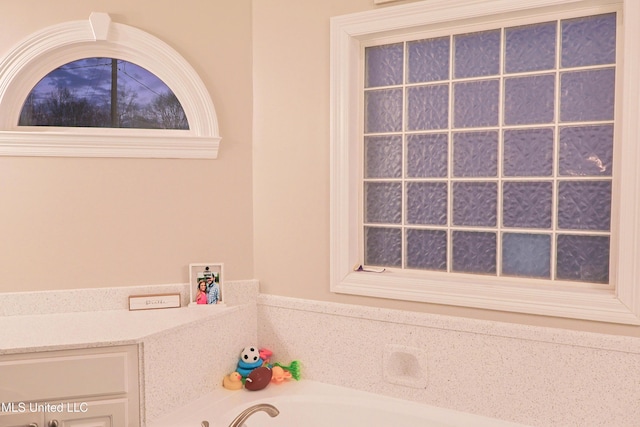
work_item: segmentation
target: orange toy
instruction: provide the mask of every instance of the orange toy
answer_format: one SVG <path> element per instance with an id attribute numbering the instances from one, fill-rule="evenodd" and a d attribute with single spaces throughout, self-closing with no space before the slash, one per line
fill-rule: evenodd
<path id="1" fill-rule="evenodd" d="M 275 383 L 280 383 L 284 381 L 292 378 L 292 374 L 289 372 L 284 370 L 282 367 L 278 366 L 273 366 L 272 369 L 272 377 L 271 381 Z"/>

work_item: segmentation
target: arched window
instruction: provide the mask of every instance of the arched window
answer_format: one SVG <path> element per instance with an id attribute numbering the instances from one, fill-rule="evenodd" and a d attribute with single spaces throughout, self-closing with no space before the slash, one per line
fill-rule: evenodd
<path id="1" fill-rule="evenodd" d="M 216 158 L 220 139 L 215 109 L 205 86 L 195 71 L 182 56 L 164 42 L 138 29 L 111 21 L 109 14 L 92 13 L 89 20 L 68 22 L 43 29 L 25 40 L 0 61 L 0 155 L 101 157 Z"/>
<path id="2" fill-rule="evenodd" d="M 92 57 L 69 62 L 48 73 L 31 91 L 23 104 L 19 119 L 19 126 L 101 127 L 157 129 L 189 129 L 188 122 L 182 106 L 173 92 L 166 84 L 151 72 L 131 62 L 117 59 Z"/>

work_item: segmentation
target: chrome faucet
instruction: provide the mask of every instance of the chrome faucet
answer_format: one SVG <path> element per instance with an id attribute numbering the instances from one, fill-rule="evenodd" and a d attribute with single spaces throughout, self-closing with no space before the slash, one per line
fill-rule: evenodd
<path id="1" fill-rule="evenodd" d="M 257 404 L 250 407 L 241 412 L 231 423 L 228 427 L 241 427 L 246 420 L 253 414 L 259 411 L 263 411 L 267 413 L 271 417 L 275 417 L 279 414 L 279 410 L 274 406 L 266 403 Z"/>

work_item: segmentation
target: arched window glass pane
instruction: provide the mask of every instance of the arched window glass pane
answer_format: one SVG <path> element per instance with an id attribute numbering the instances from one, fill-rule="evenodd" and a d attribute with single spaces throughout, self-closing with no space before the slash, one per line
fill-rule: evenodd
<path id="1" fill-rule="evenodd" d="M 63 65 L 47 74 L 31 91 L 22 108 L 19 121 L 20 126 L 105 127 L 155 129 L 190 129 L 185 113 L 176 96 L 163 81 L 145 69 L 133 63 L 119 59 L 94 57 L 77 60 Z"/>

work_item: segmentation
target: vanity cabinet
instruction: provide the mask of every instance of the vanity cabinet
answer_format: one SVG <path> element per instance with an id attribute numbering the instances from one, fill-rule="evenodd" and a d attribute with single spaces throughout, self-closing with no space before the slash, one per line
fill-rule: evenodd
<path id="1" fill-rule="evenodd" d="M 87 405 L 80 409 L 79 405 L 76 405 L 76 413 L 73 408 L 74 402 L 53 402 L 50 404 L 58 406 L 62 404 L 64 408 L 62 412 L 51 413 L 34 411 L 30 410 L 28 404 L 24 413 L 17 412 L 11 413 L 3 412 L 0 416 L 0 425 L 3 427 L 85 427 L 89 425 L 92 427 L 107 427 L 130 426 L 135 424 L 127 423 L 127 404 L 126 399 L 109 399 L 101 401 L 86 400 Z M 65 406 L 69 404 L 69 411 Z"/>
<path id="2" fill-rule="evenodd" d="M 137 345 L 100 348 L 5 355 L 0 355 L 0 427 L 78 427 L 82 426 L 103 427 L 135 427 L 140 425 L 140 401 L 138 379 L 138 356 Z"/>

